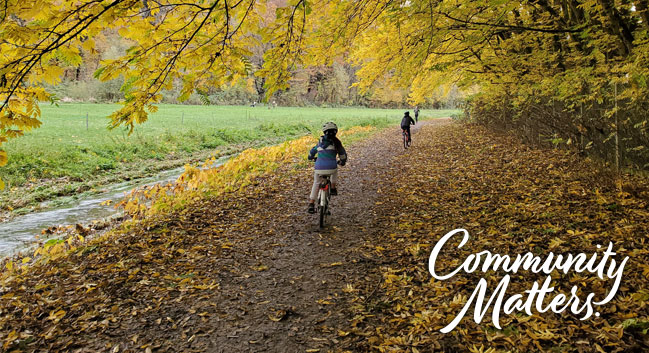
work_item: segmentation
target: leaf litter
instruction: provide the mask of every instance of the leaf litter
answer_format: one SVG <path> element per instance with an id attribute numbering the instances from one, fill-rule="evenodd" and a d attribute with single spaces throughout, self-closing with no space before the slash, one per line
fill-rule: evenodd
<path id="1" fill-rule="evenodd" d="M 649 321 L 645 303 L 649 299 L 647 253 L 644 245 L 648 230 L 647 183 L 638 177 L 628 178 L 619 192 L 608 175 L 568 151 L 531 149 L 508 137 L 489 132 L 477 126 L 451 124 L 438 119 L 413 134 L 414 146 L 405 152 L 400 145 L 400 131 L 382 131 L 349 148 L 350 162 L 341 172 L 340 195 L 332 200 L 332 225 L 319 231 L 316 218 L 305 213 L 305 198 L 312 178 L 310 166 L 300 159 L 264 165 L 264 171 L 243 179 L 243 186 L 218 193 L 198 192 L 180 202 L 166 199 L 157 212 L 127 223 L 108 237 L 72 245 L 66 253 L 5 271 L 0 283 L 0 340 L 4 351 L 117 351 L 121 352 L 208 351 L 473 351 L 625 351 L 645 349 Z M 434 281 L 428 272 L 427 260 L 433 245 L 443 234 L 460 226 L 469 229 L 473 241 L 446 257 L 441 270 L 453 268 L 468 254 L 487 249 L 500 253 L 588 252 L 612 239 L 620 253 L 631 257 L 621 289 L 614 301 L 600 308 L 602 316 L 583 321 L 569 314 L 504 315 L 502 331 L 489 323 L 475 324 L 469 314 L 450 335 L 438 331 L 452 320 L 472 292 L 479 274 L 458 275 L 447 281 Z M 583 274 L 568 273 L 557 278 L 556 282 L 579 282 L 600 296 L 608 287 Z M 513 293 L 528 289 L 538 276 L 522 272 L 511 285 Z M 133 210 L 147 213 L 139 205 Z"/>
<path id="2" fill-rule="evenodd" d="M 644 178 L 626 175 L 621 190 L 616 187 L 614 176 L 570 151 L 536 149 L 523 145 L 514 138 L 497 134 L 474 125 L 448 125 L 434 129 L 425 129 L 419 133 L 412 149 L 392 160 L 385 182 L 394 188 L 382 188 L 381 203 L 375 206 L 374 228 L 383 230 L 364 244 L 364 252 L 381 264 L 371 270 L 371 281 L 358 284 L 358 299 L 351 300 L 355 314 L 350 330 L 357 341 L 348 344 L 356 351 L 382 351 L 518 352 L 539 351 L 578 352 L 602 351 L 613 352 L 648 350 L 649 317 L 646 303 L 649 298 L 646 242 L 649 234 L 649 184 Z M 443 235 L 457 228 L 466 228 L 472 237 L 463 248 L 457 249 L 457 243 L 446 247 L 436 267 L 437 273 L 450 273 L 469 255 L 485 250 L 512 256 L 529 252 L 542 256 L 550 253 L 595 253 L 599 244 L 605 247 L 610 241 L 614 243 L 618 258 L 629 256 L 620 289 L 612 302 L 595 308 L 602 314 L 583 321 L 568 311 L 558 314 L 547 312 L 527 316 L 524 312 L 501 316 L 502 331 L 491 323 L 491 309 L 480 324 L 474 323 L 472 308 L 453 332 L 445 334 L 438 331 L 454 319 L 473 292 L 480 277 L 484 276 L 489 282 L 487 296 L 491 294 L 504 273 L 461 272 L 446 281 L 434 280 L 428 270 L 428 261 L 432 248 Z M 582 298 L 592 292 L 601 300 L 611 285 L 589 273 L 563 272 L 556 271 L 551 274 L 556 291 L 546 298 L 546 305 L 558 292 L 568 293 L 571 286 L 578 283 Z M 535 281 L 544 280 L 542 275 L 521 271 L 513 275 L 507 294 L 525 293 Z"/>

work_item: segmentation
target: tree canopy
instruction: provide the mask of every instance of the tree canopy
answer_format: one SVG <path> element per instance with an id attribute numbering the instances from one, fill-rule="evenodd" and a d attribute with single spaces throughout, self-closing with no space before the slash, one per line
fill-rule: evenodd
<path id="1" fill-rule="evenodd" d="M 647 1 L 567 0 L 512 1 L 504 0 L 367 0 L 345 1 L 271 0 L 202 0 L 187 2 L 167 0 L 1 0 L 0 8 L 0 144 L 40 125 L 39 103 L 54 99 L 44 86 L 59 83 L 65 68 L 78 66 L 93 52 L 96 38 L 109 28 L 116 31 L 131 44 L 122 57 L 102 62 L 94 77 L 103 81 L 123 77 L 124 106 L 110 116 L 112 127 L 126 125 L 133 129 L 135 124 L 143 122 L 161 99 L 161 90 L 168 89 L 176 82 L 182 82 L 182 100 L 194 92 L 202 94 L 209 88 L 254 75 L 265 78 L 267 96 L 286 87 L 295 67 L 328 64 L 343 58 L 358 67 L 358 87 L 367 89 L 378 83 L 389 88 L 408 88 L 411 103 L 421 102 L 441 87 L 457 84 L 465 89 L 479 92 L 491 105 L 503 101 L 503 92 L 509 96 L 507 104 L 514 108 L 555 99 L 565 103 L 565 109 L 600 103 L 612 94 L 611 81 L 619 82 L 614 91 L 629 105 L 646 100 L 649 69 L 649 15 Z M 249 59 L 260 45 L 266 46 L 262 68 L 256 70 Z M 646 117 L 632 125 L 644 134 Z M 7 162 L 7 153 L 0 151 L 0 166 Z M 617 112 L 615 108 L 606 110 L 609 116 Z"/>

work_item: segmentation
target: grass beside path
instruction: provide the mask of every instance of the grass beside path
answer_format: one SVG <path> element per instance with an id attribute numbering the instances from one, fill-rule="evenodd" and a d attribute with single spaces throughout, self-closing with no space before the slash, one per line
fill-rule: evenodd
<path id="1" fill-rule="evenodd" d="M 38 203 L 54 198 L 92 190 L 108 183 L 153 175 L 156 171 L 182 165 L 193 160 L 203 160 L 211 154 L 222 155 L 249 147 L 275 143 L 316 131 L 324 121 L 333 120 L 342 128 L 360 125 L 368 125 L 380 127 L 398 123 L 403 113 L 402 109 L 394 110 L 351 108 L 301 108 L 279 107 L 271 110 L 265 107 L 160 105 L 157 113 L 151 115 L 148 121 L 136 127 L 130 137 L 124 127 L 107 131 L 107 116 L 120 106 L 114 104 L 60 104 L 60 106 L 42 106 L 43 126 L 3 145 L 9 155 L 9 163 L 0 169 L 0 176 L 7 186 L 0 194 L 0 210 L 18 209 L 18 213 L 27 212 Z M 451 115 L 454 111 L 422 110 L 422 116 L 430 118 Z"/>
<path id="2" fill-rule="evenodd" d="M 223 188 L 233 180 L 222 180 L 207 171 L 197 174 L 211 178 L 207 184 L 225 192 L 217 193 L 191 188 L 180 188 L 174 192 L 173 208 L 155 211 L 160 202 L 154 202 L 145 217 L 126 222 L 113 232 L 92 240 L 79 242 L 75 235 L 64 242 L 37 250 L 47 250 L 49 255 L 25 260 L 28 264 L 20 268 L 22 261 L 1 264 L 0 286 L 3 296 L 0 307 L 0 342 L 5 350 L 98 351 L 217 351 L 212 335 L 239 337 L 236 333 L 219 329 L 219 324 L 244 314 L 246 310 L 219 296 L 234 294 L 245 300 L 261 294 L 259 290 L 240 296 L 240 285 L 234 284 L 237 290 L 221 289 L 229 282 L 257 280 L 259 275 L 271 274 L 279 269 L 266 266 L 269 262 L 253 255 L 277 249 L 292 251 L 296 249 L 273 237 L 282 234 L 294 236 L 295 232 L 286 232 L 287 227 L 305 228 L 303 223 L 288 222 L 296 213 L 289 210 L 299 207 L 299 215 L 304 216 L 305 199 L 312 179 L 312 164 L 305 161 L 307 148 L 304 144 L 306 137 L 291 142 L 245 153 L 227 162 L 220 170 L 240 180 L 236 188 Z M 341 139 L 349 150 L 378 129 L 368 128 L 353 128 L 340 133 Z M 257 308 L 276 308 L 262 315 L 261 320 L 272 324 L 289 315 L 276 307 L 277 303 L 260 299 Z M 293 239 L 310 250 L 298 257 L 289 258 L 304 263 L 313 253 L 312 243 L 299 238 Z M 235 347 L 226 351 L 238 351 L 243 343 L 234 340 Z M 233 258 L 243 256 L 242 262 L 232 265 Z M 159 195 L 163 202 L 168 194 L 166 189 Z M 318 272 L 320 263 L 307 268 Z M 318 282 L 322 277 L 313 275 L 308 278 Z M 324 302 L 326 293 L 317 293 Z M 254 177 L 245 178 L 246 171 Z M 255 344 L 251 339 L 244 344 Z"/>
<path id="3" fill-rule="evenodd" d="M 269 169 L 232 192 L 217 194 L 190 194 L 185 205 L 126 225 L 115 235 L 78 246 L 70 255 L 42 262 L 23 271 L 16 263 L 0 277 L 0 341 L 5 351 L 238 351 L 289 351 L 528 352 L 532 351 L 563 352 L 647 351 L 646 331 L 649 326 L 649 265 L 646 237 L 649 232 L 649 184 L 646 179 L 628 177 L 619 192 L 606 174 L 595 169 L 592 164 L 567 151 L 530 149 L 509 137 L 492 133 L 476 126 L 431 124 L 416 131 L 413 147 L 404 152 L 396 128 L 350 148 L 350 162 L 341 173 L 341 193 L 334 201 L 332 226 L 321 232 L 314 217 L 305 213 L 305 200 L 313 171 L 297 154 L 293 163 L 268 164 Z M 442 334 L 439 330 L 456 318 L 482 277 L 488 282 L 488 296 L 505 274 L 501 271 L 459 273 L 446 280 L 433 280 L 428 270 L 429 252 L 443 235 L 456 228 L 467 228 L 471 239 L 459 250 L 457 239 L 444 248 L 434 270 L 445 275 L 460 265 L 469 255 L 483 251 L 512 256 L 529 252 L 542 257 L 554 254 L 601 253 L 597 246 L 613 242 L 617 260 L 629 255 L 619 292 L 611 302 L 594 308 L 601 314 L 582 321 L 567 310 L 560 314 L 532 309 L 534 315 L 501 313 L 501 329 L 494 328 L 490 309 L 480 324 L 474 323 L 472 308 L 452 333 Z M 560 293 L 568 293 L 574 284 L 582 301 L 590 292 L 600 301 L 613 284 L 587 272 L 552 272 L 554 291 L 546 295 L 545 306 Z M 525 301 L 534 281 L 543 282 L 545 276 L 522 270 L 513 275 L 504 299 L 520 293 Z M 271 158 L 278 150 L 264 154 Z"/>

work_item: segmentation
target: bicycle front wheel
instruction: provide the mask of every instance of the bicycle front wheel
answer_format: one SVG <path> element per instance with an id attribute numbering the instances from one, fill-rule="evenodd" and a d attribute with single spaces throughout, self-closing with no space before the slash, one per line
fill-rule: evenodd
<path id="1" fill-rule="evenodd" d="M 325 205 L 324 207 L 320 207 L 320 215 L 319 220 L 320 218 L 319 224 L 320 228 L 324 228 L 326 221 L 327 206 Z"/>
<path id="2" fill-rule="evenodd" d="M 320 190 L 319 193 L 318 201 L 319 219 L 319 224 L 320 228 L 324 228 L 326 221 L 326 217 L 328 210 L 328 196 L 326 191 Z"/>

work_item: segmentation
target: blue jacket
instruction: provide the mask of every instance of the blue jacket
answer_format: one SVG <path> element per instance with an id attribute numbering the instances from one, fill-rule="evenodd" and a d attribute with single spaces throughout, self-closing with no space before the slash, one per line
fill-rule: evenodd
<path id="1" fill-rule="evenodd" d="M 313 160 L 317 156 L 315 167 L 316 170 L 333 170 L 337 169 L 336 155 L 339 156 L 341 165 L 345 164 L 347 160 L 346 152 L 339 139 L 334 136 L 323 135 L 320 138 L 317 145 L 312 148 L 309 153 L 308 159 Z"/>

